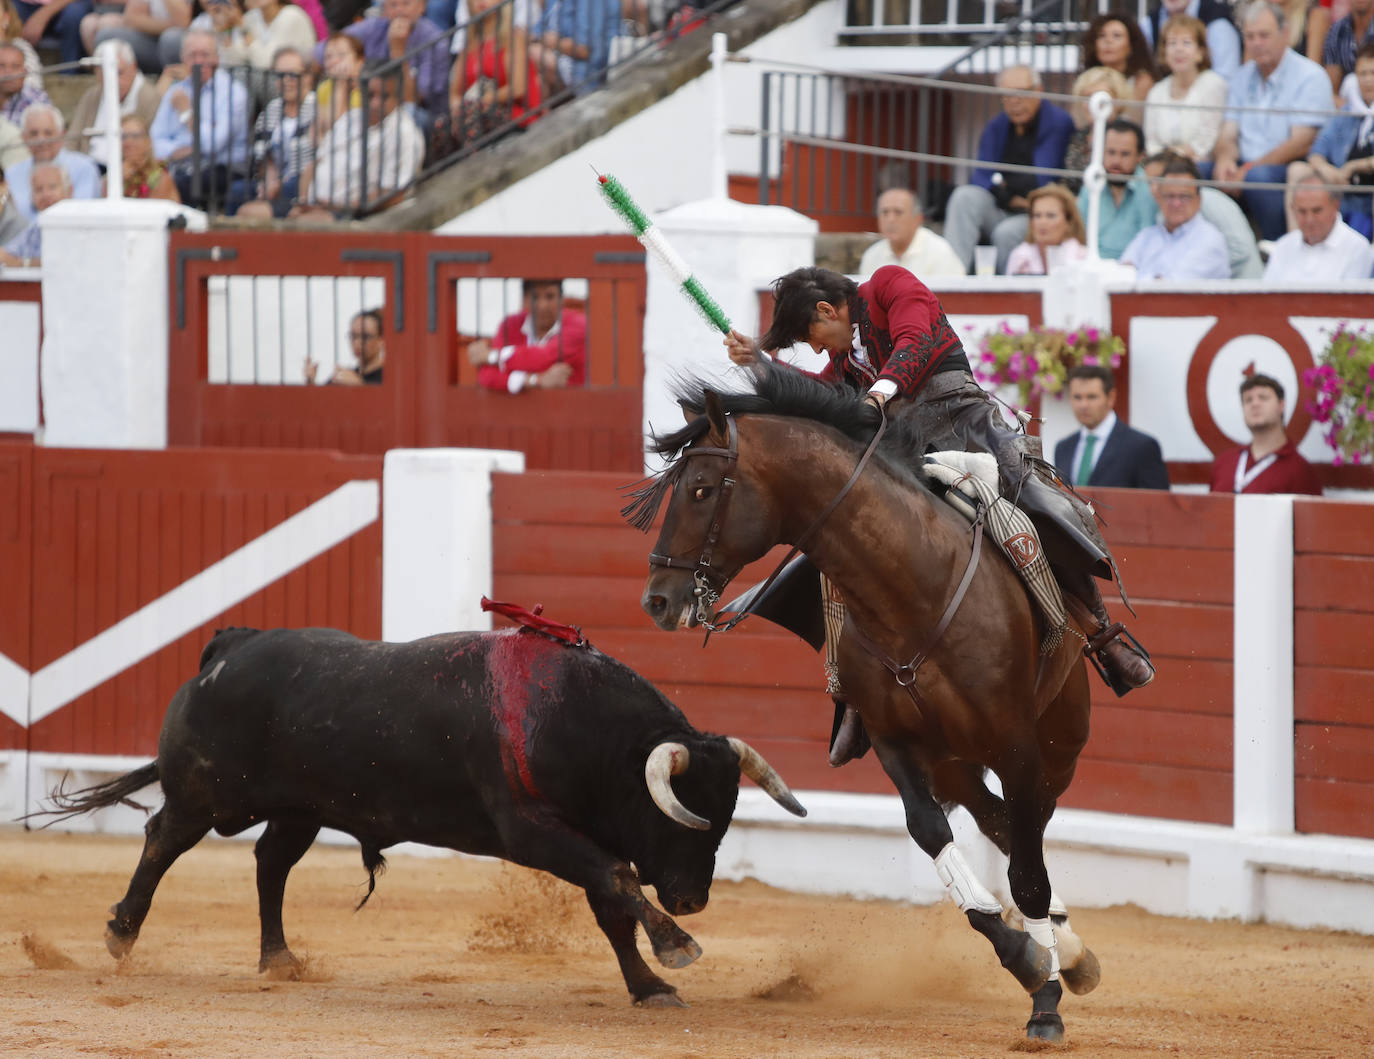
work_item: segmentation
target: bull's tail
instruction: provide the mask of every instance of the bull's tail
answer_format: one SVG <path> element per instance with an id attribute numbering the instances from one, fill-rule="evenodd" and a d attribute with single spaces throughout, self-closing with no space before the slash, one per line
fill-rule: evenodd
<path id="1" fill-rule="evenodd" d="M 368 842 L 361 842 L 364 867 L 368 872 L 369 876 L 367 892 L 355 908 L 355 912 L 361 910 L 371 896 L 375 889 L 376 876 L 386 870 L 387 864 L 378 846 Z"/>
<path id="2" fill-rule="evenodd" d="M 131 795 L 159 780 L 158 762 L 154 760 L 140 768 L 102 784 L 70 792 L 65 789 L 65 779 L 48 794 L 52 808 L 37 810 L 20 818 L 26 820 L 35 817 L 53 817 L 41 826 L 46 828 L 57 822 L 117 804 L 122 804 L 148 813 L 150 808 L 132 800 Z"/>

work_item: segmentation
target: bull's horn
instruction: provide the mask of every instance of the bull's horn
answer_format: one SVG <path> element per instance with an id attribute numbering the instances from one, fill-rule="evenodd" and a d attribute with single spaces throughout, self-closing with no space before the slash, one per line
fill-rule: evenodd
<path id="1" fill-rule="evenodd" d="M 808 811 L 799 803 L 777 771 L 766 761 L 760 753 L 742 740 L 734 737 L 728 737 L 728 742 L 738 756 L 742 773 L 751 779 L 781 806 L 789 812 L 799 817 L 805 817 Z"/>
<path id="2" fill-rule="evenodd" d="M 687 827 L 698 830 L 710 830 L 711 824 L 708 820 L 693 813 L 681 804 L 671 786 L 670 777 L 685 772 L 689 763 L 689 751 L 683 744 L 675 742 L 665 742 L 657 745 L 648 756 L 645 767 L 645 780 L 652 798 L 660 810 L 671 819 Z"/>

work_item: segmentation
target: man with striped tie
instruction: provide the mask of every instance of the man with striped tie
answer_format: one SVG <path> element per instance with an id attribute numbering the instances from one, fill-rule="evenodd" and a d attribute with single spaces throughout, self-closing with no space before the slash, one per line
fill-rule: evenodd
<path id="1" fill-rule="evenodd" d="M 1065 480 L 1075 486 L 1098 486 L 1168 490 L 1168 475 L 1157 440 L 1127 425 L 1118 418 L 1114 410 L 1116 395 L 1112 371 L 1104 366 L 1081 365 L 1068 375 L 1068 394 L 1074 414 L 1080 425 L 1079 431 L 1061 440 L 1055 447 L 1055 465 Z"/>

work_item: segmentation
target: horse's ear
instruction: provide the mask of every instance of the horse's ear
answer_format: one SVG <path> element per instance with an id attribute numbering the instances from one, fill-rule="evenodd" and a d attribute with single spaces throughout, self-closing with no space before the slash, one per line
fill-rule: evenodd
<path id="1" fill-rule="evenodd" d="M 728 434 L 726 414 L 718 394 L 708 389 L 704 394 L 705 413 L 711 425 L 713 432 L 721 438 L 725 438 Z"/>

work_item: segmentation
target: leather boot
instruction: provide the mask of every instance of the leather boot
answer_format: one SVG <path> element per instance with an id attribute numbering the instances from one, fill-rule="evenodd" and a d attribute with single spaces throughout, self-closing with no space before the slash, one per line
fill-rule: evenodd
<path id="1" fill-rule="evenodd" d="M 829 750 L 829 764 L 833 767 L 837 768 L 856 758 L 862 757 L 871 747 L 859 713 L 855 708 L 840 700 L 835 700 L 835 714 Z"/>
<path id="2" fill-rule="evenodd" d="M 1120 623 L 1110 621 L 1096 586 L 1090 578 L 1061 577 L 1066 606 L 1083 628 L 1089 639 L 1082 651 L 1119 698 L 1134 689 L 1148 685 L 1156 675 L 1148 653 Z"/>

